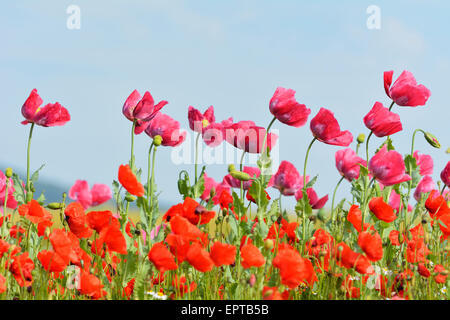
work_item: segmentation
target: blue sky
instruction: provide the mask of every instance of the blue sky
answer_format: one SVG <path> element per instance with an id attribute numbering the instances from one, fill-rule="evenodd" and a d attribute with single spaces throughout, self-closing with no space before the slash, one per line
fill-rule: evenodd
<path id="1" fill-rule="evenodd" d="M 361 120 L 377 100 L 388 105 L 382 82 L 383 71 L 394 70 L 394 79 L 405 69 L 413 72 L 417 80 L 431 89 L 432 95 L 425 107 L 393 109 L 401 116 L 404 130 L 394 136 L 394 144 L 401 153 L 409 152 L 412 131 L 419 127 L 432 132 L 440 139 L 443 149 L 432 149 L 422 138 L 417 139 L 416 149 L 433 156 L 435 163 L 434 180 L 450 158 L 444 151 L 450 145 L 448 123 L 448 76 L 450 72 L 450 44 L 448 40 L 450 3 L 446 1 L 249 1 L 89 1 L 85 0 L 57 1 L 16 1 L 5 2 L 0 13 L 0 35 L 3 43 L 0 52 L 1 140 L 0 163 L 20 169 L 25 168 L 28 127 L 22 126 L 20 108 L 32 89 L 36 88 L 46 103 L 58 101 L 68 108 L 73 120 L 63 127 L 39 128 L 35 131 L 32 148 L 32 169 L 46 163 L 41 176 L 70 187 L 76 179 L 86 179 L 91 183 L 110 183 L 116 178 L 118 165 L 129 161 L 130 122 L 120 113 L 123 103 L 132 90 L 150 91 L 156 100 L 169 100 L 164 110 L 188 130 L 187 109 L 189 105 L 202 109 L 214 104 L 218 120 L 233 116 L 235 120 L 252 120 L 265 127 L 271 118 L 268 108 L 269 101 L 278 85 L 297 90 L 297 100 L 312 109 L 312 118 L 322 106 L 332 110 L 343 129 L 351 130 L 355 137 L 361 132 L 368 133 Z M 340 148 L 316 143 L 313 148 L 307 173 L 320 176 L 316 186 L 319 195 L 331 193 L 339 177 L 334 165 L 334 153 Z M 290 161 L 302 169 L 306 148 L 311 139 L 310 127 L 290 128 L 278 122 L 273 127 L 279 130 L 280 159 Z M 164 202 L 177 202 L 176 173 L 182 169 L 193 170 L 193 166 L 174 167 L 170 162 L 170 148 L 159 148 L 156 179 Z M 70 30 L 66 28 L 67 7 L 73 4 L 81 8 L 81 30 Z M 381 11 L 381 30 L 369 30 L 366 26 L 368 5 L 378 5 Z M 137 165 L 145 169 L 149 139 L 143 135 L 136 138 Z M 218 181 L 226 172 L 226 165 L 212 165 L 206 171 Z M 383 141 L 375 138 L 371 140 L 373 149 Z M 348 184 L 337 193 L 343 197 L 348 190 Z"/>

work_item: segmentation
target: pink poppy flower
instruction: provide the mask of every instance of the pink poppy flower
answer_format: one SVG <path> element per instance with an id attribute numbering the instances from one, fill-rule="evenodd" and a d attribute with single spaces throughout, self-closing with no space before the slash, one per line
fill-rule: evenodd
<path id="1" fill-rule="evenodd" d="M 205 172 L 203 176 L 204 180 L 204 186 L 205 188 L 200 198 L 205 201 L 209 201 L 211 193 L 211 191 L 213 188 L 215 193 L 217 188 L 217 187 L 219 184 L 213 178 L 208 176 L 206 172 Z"/>
<path id="2" fill-rule="evenodd" d="M 34 123 L 44 127 L 61 126 L 71 120 L 70 115 L 66 108 L 62 106 L 57 102 L 53 104 L 50 103 L 41 108 L 43 101 L 39 95 L 36 89 L 33 89 L 29 96 L 23 105 L 21 111 L 26 120 L 21 122 L 21 123 L 25 125 L 29 123 Z"/>
<path id="3" fill-rule="evenodd" d="M 433 173 L 433 168 L 434 166 L 432 157 L 429 155 L 419 155 L 419 151 L 415 151 L 413 155 L 419 168 L 420 175 L 424 176 L 427 175 L 432 175 Z"/>
<path id="4" fill-rule="evenodd" d="M 403 71 L 391 87 L 392 81 L 393 71 L 384 72 L 384 86 L 386 93 L 397 105 L 402 106 L 408 106 L 412 107 L 425 105 L 428 99 L 431 95 L 431 91 L 423 85 L 418 85 L 412 73 L 408 71 Z"/>
<path id="5" fill-rule="evenodd" d="M 188 111 L 188 118 L 190 129 L 198 133 L 202 133 L 203 129 L 204 128 L 208 127 L 210 124 L 215 123 L 214 107 L 210 106 L 203 114 L 198 110 L 191 106 L 189 106 Z"/>
<path id="6" fill-rule="evenodd" d="M 416 201 L 420 201 L 422 194 L 425 194 L 432 191 L 432 190 L 436 189 L 436 186 L 431 176 L 424 176 L 419 183 L 416 188 L 414 193 L 414 197 Z"/>
<path id="7" fill-rule="evenodd" d="M 222 181 L 222 182 L 215 186 L 215 194 L 213 198 L 213 202 L 215 206 L 216 205 L 220 203 L 220 198 L 223 192 L 227 192 L 230 194 L 231 194 L 231 190 L 229 185 L 224 181 Z"/>
<path id="8" fill-rule="evenodd" d="M 15 188 L 13 182 L 12 178 L 8 179 L 2 171 L 0 171 L 0 207 L 3 207 L 5 202 L 6 192 L 6 185 L 8 182 L 8 192 L 6 206 L 11 209 L 16 209 L 18 204 L 14 197 Z"/>
<path id="9" fill-rule="evenodd" d="M 397 214 L 402 210 L 403 206 L 403 204 L 401 200 L 401 196 L 394 190 L 391 191 L 389 199 L 389 204 L 394 210 Z M 407 211 L 410 212 L 412 211 L 412 207 L 409 203 L 408 206 Z"/>
<path id="10" fill-rule="evenodd" d="M 226 134 L 226 141 L 236 147 L 249 153 L 261 153 L 263 148 L 264 138 L 266 134 L 266 129 L 262 127 L 256 126 L 253 121 L 242 121 L 230 125 L 225 128 Z M 270 151 L 275 144 L 278 138 L 276 134 L 272 133 L 268 133 L 266 141 L 266 146 Z"/>
<path id="11" fill-rule="evenodd" d="M 319 139 L 318 140 L 327 144 L 341 146 L 349 146 L 353 140 L 352 134 L 348 131 L 341 131 L 340 127 L 332 112 L 329 109 L 321 108 L 316 116 L 311 120 L 310 124 L 310 128 L 315 138 Z"/>
<path id="12" fill-rule="evenodd" d="M 401 183 L 407 181 L 411 180 L 411 177 L 405 173 L 405 165 L 401 154 L 394 150 L 388 151 L 385 144 L 380 151 L 372 157 L 369 163 L 369 169 L 373 176 L 381 183 L 385 186 L 389 186 Z"/>
<path id="13" fill-rule="evenodd" d="M 291 89 L 287 89 L 280 87 L 278 87 L 270 101 L 269 108 L 271 113 L 281 122 L 290 126 L 297 127 L 301 127 L 306 123 L 311 110 L 309 109 L 303 104 L 298 103 L 295 98 L 295 91 Z"/>
<path id="14" fill-rule="evenodd" d="M 155 102 L 151 94 L 147 90 L 142 98 L 140 94 L 137 90 L 134 90 L 127 99 L 124 104 L 122 111 L 126 118 L 132 122 L 136 120 L 137 122 L 135 129 L 135 134 L 139 134 L 143 132 L 148 127 L 149 121 L 153 119 L 156 115 L 158 111 L 162 109 L 168 102 L 164 100 L 155 105 Z"/>
<path id="15" fill-rule="evenodd" d="M 318 195 L 317 194 L 313 188 L 309 188 L 305 191 L 307 191 L 308 201 L 312 208 L 313 209 L 322 209 L 328 200 L 328 194 L 323 197 L 319 199 Z M 297 201 L 303 198 L 303 189 L 300 189 L 296 192 L 295 197 Z"/>
<path id="16" fill-rule="evenodd" d="M 366 161 L 359 157 L 353 149 L 349 148 L 338 150 L 335 154 L 336 167 L 340 174 L 345 177 L 348 181 L 352 181 L 354 179 L 358 179 L 360 172 L 360 164 L 366 166 Z"/>
<path id="17" fill-rule="evenodd" d="M 441 179 L 448 188 L 450 188 L 450 161 L 449 161 L 446 166 L 443 170 L 440 175 Z"/>
<path id="18" fill-rule="evenodd" d="M 232 177 L 230 174 L 229 174 L 224 177 L 223 181 L 228 184 L 231 188 L 240 188 L 241 184 L 241 181 Z M 243 172 L 248 173 L 251 178 L 256 177 L 256 178 L 260 176 L 260 169 L 257 167 L 252 167 L 246 166 L 243 168 Z M 243 188 L 244 190 L 248 190 L 252 184 L 252 180 L 248 180 L 250 181 L 244 181 L 243 184 Z"/>
<path id="19" fill-rule="evenodd" d="M 302 188 L 302 182 L 301 177 L 299 173 L 293 164 L 287 161 L 282 161 L 279 167 L 277 172 L 273 175 L 269 181 L 268 187 L 273 187 L 279 190 L 282 195 L 288 196 L 296 195 L 295 194 L 299 188 Z"/>
<path id="20" fill-rule="evenodd" d="M 225 128 L 233 124 L 233 118 L 226 119 L 221 122 L 215 122 L 214 107 L 210 106 L 203 114 L 198 110 L 191 106 L 189 106 L 188 113 L 189 127 L 194 131 L 202 134 L 202 138 L 207 145 L 211 147 L 215 147 L 221 144 L 224 139 L 225 135 Z"/>
<path id="21" fill-rule="evenodd" d="M 364 123 L 368 129 L 372 131 L 377 137 L 383 137 L 391 135 L 398 132 L 402 130 L 402 125 L 400 121 L 400 116 L 392 112 L 387 108 L 384 107 L 382 103 L 376 102 L 373 107 L 370 111 L 364 118 Z"/>
<path id="22" fill-rule="evenodd" d="M 186 136 L 186 132 L 180 132 L 180 123 L 169 116 L 159 111 L 155 116 L 149 123 L 145 130 L 146 134 L 152 138 L 158 135 L 162 137 L 161 145 L 174 147 L 180 145 L 184 141 Z"/>
<path id="23" fill-rule="evenodd" d="M 112 198 L 111 191 L 107 185 L 103 184 L 94 184 L 91 190 L 89 187 L 88 182 L 84 180 L 77 180 L 70 190 L 69 192 L 69 196 L 72 200 L 76 200 L 86 209 L 90 207 L 97 206 L 106 202 Z"/>

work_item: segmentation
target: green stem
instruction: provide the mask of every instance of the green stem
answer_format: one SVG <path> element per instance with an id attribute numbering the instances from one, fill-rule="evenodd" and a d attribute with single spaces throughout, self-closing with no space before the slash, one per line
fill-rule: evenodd
<path id="1" fill-rule="evenodd" d="M 133 123 L 131 133 L 131 153 L 130 164 L 130 168 L 134 171 L 135 158 L 134 153 L 134 138 L 135 134 L 134 133 L 137 122 L 137 120 L 134 120 Z"/>
<path id="2" fill-rule="evenodd" d="M 372 178 L 368 185 L 366 184 L 367 180 L 366 181 L 367 177 L 364 177 L 364 197 L 362 214 L 361 231 L 362 233 L 364 230 L 364 226 L 366 211 L 367 207 L 368 195 L 368 191 L 369 191 L 371 186 L 375 180 L 375 178 Z"/>
<path id="3" fill-rule="evenodd" d="M 152 175 L 151 172 L 151 152 L 153 148 L 154 144 L 154 142 L 153 141 L 150 147 L 149 146 L 148 159 L 148 169 L 147 186 L 147 198 L 149 201 L 150 197 L 150 183 L 151 183 L 150 179 Z"/>
<path id="4" fill-rule="evenodd" d="M 368 152 L 369 146 L 368 148 L 369 144 L 369 141 L 372 135 L 373 135 L 373 131 L 371 131 L 366 141 L 366 164 L 368 169 L 369 161 L 369 150 Z"/>
<path id="5" fill-rule="evenodd" d="M 243 172 L 243 163 L 244 157 L 246 153 L 246 152 L 244 149 L 243 152 L 241 156 L 240 163 L 240 171 Z M 240 195 L 241 201 L 245 201 L 243 199 L 243 181 L 241 181 L 240 186 Z"/>
<path id="6" fill-rule="evenodd" d="M 440 193 L 442 196 L 443 194 L 443 193 L 446 187 L 445 183 Z"/>
<path id="7" fill-rule="evenodd" d="M 306 171 L 309 154 L 310 151 L 313 144 L 313 143 L 318 139 L 314 137 L 308 147 L 305 158 L 303 172 L 303 197 L 307 197 L 304 200 L 305 204 L 307 200 L 308 202 L 307 196 L 306 177 Z M 304 204 L 302 212 L 302 223 L 303 245 L 303 249 L 305 248 L 306 240 L 306 209 Z"/>
<path id="8" fill-rule="evenodd" d="M 195 155 L 195 184 L 196 184 L 198 179 L 197 176 L 198 159 L 198 147 L 199 139 L 201 134 L 199 133 L 198 132 L 196 140 Z"/>
<path id="9" fill-rule="evenodd" d="M 150 210 L 149 230 L 148 236 L 149 240 L 149 249 L 151 246 L 151 236 L 150 236 L 152 228 L 153 228 L 152 222 L 153 218 L 153 194 L 154 178 L 155 158 L 157 147 L 155 146 L 153 151 L 152 162 L 152 167 L 151 171 L 152 171 L 151 175 L 150 188 L 150 206 L 149 210 Z"/>
<path id="10" fill-rule="evenodd" d="M 334 221 L 334 205 L 336 192 L 339 186 L 344 179 L 345 178 L 343 175 L 336 185 L 335 189 L 334 190 L 332 199 L 331 214 L 331 218 L 332 224 Z"/>
<path id="11" fill-rule="evenodd" d="M 389 108 L 389 110 L 390 112 L 393 107 L 395 103 L 393 100 Z"/>
<path id="12" fill-rule="evenodd" d="M 32 136 L 35 123 L 32 123 L 30 128 L 28 141 L 27 156 L 27 175 L 26 188 L 27 192 L 29 192 L 31 191 L 30 184 L 30 151 Z"/>
<path id="13" fill-rule="evenodd" d="M 278 118 L 274 117 L 269 124 L 266 130 L 265 135 L 263 142 L 262 148 L 261 152 L 264 152 L 266 156 L 267 154 L 266 145 L 267 139 L 269 132 L 270 129 L 273 124 L 276 120 Z"/>

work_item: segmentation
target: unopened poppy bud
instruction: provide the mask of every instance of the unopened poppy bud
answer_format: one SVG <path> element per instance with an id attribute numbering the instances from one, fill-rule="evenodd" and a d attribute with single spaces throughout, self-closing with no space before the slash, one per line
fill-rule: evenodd
<path id="1" fill-rule="evenodd" d="M 234 164 L 230 164 L 228 167 L 228 172 L 230 173 L 234 171 L 236 171 L 235 165 Z"/>
<path id="2" fill-rule="evenodd" d="M 126 201 L 129 202 L 134 202 L 136 199 L 137 198 L 130 194 L 127 194 L 125 198 Z"/>
<path id="3" fill-rule="evenodd" d="M 233 171 L 229 174 L 234 178 L 240 181 L 247 181 L 251 179 L 250 175 L 244 172 L 238 171 Z"/>
<path id="4" fill-rule="evenodd" d="M 450 154 L 450 147 L 448 147 L 446 151 L 447 154 Z"/>
<path id="5" fill-rule="evenodd" d="M 153 139 L 153 144 L 156 146 L 160 146 L 162 142 L 163 139 L 162 138 L 160 135 L 156 135 Z"/>
<path id="6" fill-rule="evenodd" d="M 249 279 L 249 283 L 250 287 L 253 287 L 255 285 L 256 281 L 256 276 L 253 274 L 252 273 Z"/>
<path id="7" fill-rule="evenodd" d="M 31 201 L 33 199 L 33 195 L 32 192 L 28 192 L 26 196 L 26 201 L 27 203 Z"/>
<path id="8" fill-rule="evenodd" d="M 61 203 L 53 202 L 54 203 L 49 203 L 47 206 L 47 208 L 54 210 L 57 210 L 62 208 L 62 204 Z"/>
<path id="9" fill-rule="evenodd" d="M 362 133 L 358 135 L 357 140 L 358 143 L 361 144 L 365 142 L 365 134 Z"/>
<path id="10" fill-rule="evenodd" d="M 46 228 L 44 234 L 45 232 L 45 237 L 48 238 L 49 238 L 49 237 L 51 233 L 50 228 L 46 227 L 48 228 Z"/>
<path id="11" fill-rule="evenodd" d="M 425 138 L 430 145 L 436 148 L 441 148 L 441 146 L 437 138 L 432 134 L 428 132 L 427 131 L 424 135 Z"/>
<path id="12" fill-rule="evenodd" d="M 12 168 L 8 168 L 5 170 L 5 174 L 7 178 L 11 178 L 13 174 L 13 170 Z"/>
<path id="13" fill-rule="evenodd" d="M 271 250 L 274 246 L 274 241 L 271 239 L 266 239 L 264 242 L 264 247 L 269 250 Z"/>
<path id="14" fill-rule="evenodd" d="M 211 188 L 210 193 L 210 198 L 213 198 L 215 196 L 216 192 L 215 193 L 215 188 L 213 188 L 215 187 Z"/>

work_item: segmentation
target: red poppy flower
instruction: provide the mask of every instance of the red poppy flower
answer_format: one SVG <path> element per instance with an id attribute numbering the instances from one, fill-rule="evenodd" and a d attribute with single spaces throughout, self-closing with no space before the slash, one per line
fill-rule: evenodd
<path id="1" fill-rule="evenodd" d="M 219 267 L 223 265 L 230 265 L 234 263 L 235 261 L 236 251 L 236 247 L 232 245 L 228 244 L 225 244 L 218 241 L 216 241 L 213 245 L 210 250 L 210 256 L 216 266 Z"/>
<path id="2" fill-rule="evenodd" d="M 213 219 L 215 215 L 215 211 L 208 210 L 202 206 L 195 200 L 187 196 L 183 203 L 183 216 L 188 219 L 191 223 L 195 225 L 202 224 L 207 224 Z"/>
<path id="3" fill-rule="evenodd" d="M 185 276 L 178 277 L 175 273 L 175 275 L 173 279 L 172 284 L 176 291 L 176 296 L 182 298 L 186 293 L 193 292 L 196 288 L 197 286 L 195 282 L 191 282 L 190 284 L 186 284 L 187 280 Z"/>
<path id="4" fill-rule="evenodd" d="M 336 246 L 336 250 L 335 257 L 338 263 L 346 268 L 354 268 L 358 272 L 362 274 L 370 274 L 374 273 L 374 269 L 370 262 L 368 258 L 363 255 L 353 251 L 350 247 L 343 242 L 341 242 Z"/>
<path id="5" fill-rule="evenodd" d="M 347 219 L 353 226 L 358 232 L 361 232 L 362 224 L 362 213 L 358 206 L 356 205 L 352 205 L 349 210 L 347 217 Z M 368 229 L 369 224 L 365 222 L 364 226 L 364 230 Z"/>
<path id="6" fill-rule="evenodd" d="M 73 202 L 66 207 L 65 212 L 66 222 L 67 220 L 70 230 L 79 238 L 88 238 L 92 235 L 92 231 L 87 225 L 87 220 L 83 206 L 77 202 Z"/>
<path id="7" fill-rule="evenodd" d="M 189 239 L 181 235 L 175 234 L 176 233 L 171 233 L 166 236 L 165 242 L 169 245 L 171 253 L 176 257 L 177 261 L 177 262 L 181 264 L 186 258 L 187 253 L 190 247 L 190 243 Z"/>
<path id="8" fill-rule="evenodd" d="M 5 292 L 7 287 L 6 286 L 6 278 L 2 275 L 0 275 L 0 294 Z"/>
<path id="9" fill-rule="evenodd" d="M 388 204 L 383 201 L 383 197 L 376 197 L 371 199 L 369 203 L 369 208 L 374 215 L 379 219 L 385 222 L 389 223 L 394 221 L 397 217 L 392 207 Z"/>
<path id="10" fill-rule="evenodd" d="M 393 71 L 384 72 L 384 86 L 386 93 L 397 105 L 402 106 L 408 106 L 412 107 L 425 105 L 427 101 L 431 94 L 430 90 L 423 85 L 418 85 L 415 78 L 411 72 L 405 70 L 401 74 L 397 79 L 392 86 Z"/>
<path id="11" fill-rule="evenodd" d="M 44 250 L 40 252 L 39 252 L 37 256 L 38 259 L 42 265 L 45 270 L 49 272 L 63 272 L 67 266 L 67 261 L 55 252 L 51 250 Z"/>
<path id="12" fill-rule="evenodd" d="M 274 258 L 273 263 L 274 267 L 279 268 L 281 277 L 282 283 L 292 289 L 296 288 L 298 286 L 302 283 L 305 283 L 311 286 L 317 279 L 312 263 L 309 259 L 302 258 L 298 251 L 291 249 L 284 249 L 278 251 L 277 256 Z"/>
<path id="13" fill-rule="evenodd" d="M 63 229 L 54 229 L 50 235 L 49 239 L 55 252 L 61 257 L 66 264 L 72 261 L 77 261 L 78 257 L 73 248 L 73 242 L 68 233 Z"/>
<path id="14" fill-rule="evenodd" d="M 176 264 L 173 256 L 167 248 L 163 243 L 159 242 L 154 244 L 150 250 L 148 254 L 149 259 L 161 273 L 163 273 L 168 270 L 173 270 L 177 269 L 177 264 Z"/>
<path id="15" fill-rule="evenodd" d="M 277 287 L 272 287 L 264 286 L 263 290 L 262 291 L 262 299 L 265 300 L 285 300 L 281 293 L 279 292 Z"/>
<path id="16" fill-rule="evenodd" d="M 321 108 L 316 116 L 311 120 L 310 124 L 310 128 L 314 136 L 318 140 L 327 144 L 348 147 L 353 140 L 352 134 L 348 131 L 341 131 L 340 127 L 332 112 L 329 109 Z"/>
<path id="17" fill-rule="evenodd" d="M 121 254 L 127 254 L 127 248 L 126 239 L 117 225 L 109 225 L 101 230 L 99 237 L 96 242 L 97 248 L 101 248 L 105 243 L 108 250 L 114 252 Z"/>
<path id="18" fill-rule="evenodd" d="M 430 277 L 431 273 L 427 267 L 426 267 L 424 263 L 419 263 L 418 266 L 418 273 L 422 276 L 426 278 Z"/>
<path id="19" fill-rule="evenodd" d="M 12 273 L 18 284 L 22 287 L 27 287 L 31 285 L 33 281 L 32 275 L 32 271 L 35 266 L 33 261 L 29 258 L 28 251 L 22 254 L 13 258 L 12 262 L 9 267 L 10 272 Z"/>
<path id="20" fill-rule="evenodd" d="M 52 215 L 40 205 L 37 201 L 33 199 L 29 203 L 21 205 L 18 210 L 20 215 L 25 217 L 30 221 L 33 223 L 37 224 L 45 220 L 50 220 L 52 219 Z"/>
<path id="21" fill-rule="evenodd" d="M 265 258 L 264 257 L 256 246 L 251 243 L 247 243 L 240 249 L 241 253 L 241 259 L 242 266 L 246 269 L 252 267 L 259 267 L 263 266 L 265 262 Z"/>
<path id="22" fill-rule="evenodd" d="M 308 117 L 311 112 L 312 111 L 303 104 L 298 103 L 295 99 L 295 91 L 291 89 L 287 89 L 280 87 L 278 87 L 270 101 L 269 109 L 272 114 L 281 122 L 290 126 L 296 127 L 300 127 L 306 124 Z"/>
<path id="23" fill-rule="evenodd" d="M 414 238 L 411 240 L 407 241 L 407 261 L 411 263 L 424 262 L 426 262 L 426 256 L 432 252 L 427 248 L 427 247 L 423 238 Z"/>
<path id="24" fill-rule="evenodd" d="M 102 230 L 107 227 L 111 225 L 115 226 L 120 229 L 120 224 L 117 218 L 114 217 L 112 212 L 108 210 L 104 211 L 92 211 L 87 214 L 86 219 L 87 224 L 89 228 L 94 229 L 97 233 L 101 233 Z"/>
<path id="25" fill-rule="evenodd" d="M 400 246 L 403 241 L 401 243 L 399 239 L 400 233 L 400 232 L 396 230 L 392 230 L 389 234 L 389 238 L 391 242 L 392 245 L 396 246 Z"/>
<path id="26" fill-rule="evenodd" d="M 209 253 L 205 250 L 203 249 L 199 243 L 195 242 L 190 247 L 188 251 L 186 256 L 186 260 L 197 270 L 201 272 L 206 272 L 211 271 L 214 265 L 214 263 L 210 257 Z"/>
<path id="27" fill-rule="evenodd" d="M 364 252 L 369 259 L 370 260 L 375 262 L 381 260 L 383 256 L 383 251 L 382 240 L 378 232 L 373 229 L 369 231 L 365 231 L 360 233 L 358 237 L 358 244 Z"/>
<path id="28" fill-rule="evenodd" d="M 199 229 L 182 216 L 176 215 L 170 221 L 171 230 L 176 234 L 182 235 L 186 237 L 187 239 L 192 240 L 204 240 L 204 235 L 201 231 L 200 229 Z"/>
<path id="29" fill-rule="evenodd" d="M 434 272 L 437 273 L 437 274 L 434 279 L 435 279 L 436 283 L 446 283 L 446 280 L 448 276 L 448 272 L 447 271 L 442 265 L 438 264 L 437 264 L 434 269 Z"/>
<path id="30" fill-rule="evenodd" d="M 82 271 L 80 275 L 79 292 L 83 295 L 89 296 L 90 297 L 94 299 L 98 299 L 106 295 L 107 294 L 105 290 L 103 290 L 103 285 L 100 280 L 96 276 L 84 271 Z"/>
<path id="31" fill-rule="evenodd" d="M 119 181 L 122 185 L 129 193 L 138 197 L 143 197 L 145 193 L 145 190 L 142 184 L 139 182 L 131 169 L 128 164 L 126 165 L 120 165 L 119 169 L 118 176 Z"/>
<path id="32" fill-rule="evenodd" d="M 22 115 L 27 119 L 21 123 L 25 125 L 29 123 L 34 123 L 41 126 L 48 127 L 57 126 L 61 126 L 70 121 L 70 115 L 66 108 L 62 106 L 57 102 L 53 104 L 50 103 L 41 108 L 43 101 L 37 92 L 34 88 L 22 107 Z"/>
<path id="33" fill-rule="evenodd" d="M 429 211 L 430 215 L 433 219 L 437 219 L 442 214 L 450 210 L 445 199 L 442 195 L 439 194 L 439 191 L 435 190 L 432 190 L 429 195 L 425 203 L 425 208 Z"/>
<path id="34" fill-rule="evenodd" d="M 364 118 L 364 123 L 368 129 L 372 131 L 377 137 L 383 137 L 391 135 L 398 132 L 402 130 L 402 126 L 399 115 L 392 112 L 387 108 L 384 107 L 382 103 L 376 102 L 373 107 L 370 111 Z"/>

